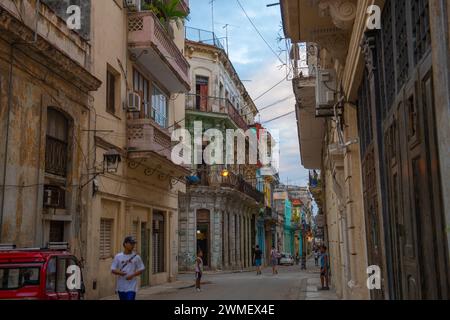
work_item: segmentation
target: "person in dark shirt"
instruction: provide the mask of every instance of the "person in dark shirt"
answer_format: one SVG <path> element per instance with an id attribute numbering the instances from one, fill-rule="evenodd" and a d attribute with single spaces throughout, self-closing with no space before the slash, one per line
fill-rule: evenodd
<path id="1" fill-rule="evenodd" d="M 262 274 L 261 270 L 262 258 L 262 252 L 259 247 L 259 245 L 256 245 L 256 248 L 254 252 L 254 261 L 257 268 L 257 275 L 261 275 Z"/>

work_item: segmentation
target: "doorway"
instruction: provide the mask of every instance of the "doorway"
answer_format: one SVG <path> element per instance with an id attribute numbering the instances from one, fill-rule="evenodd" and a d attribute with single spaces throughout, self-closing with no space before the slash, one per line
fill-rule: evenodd
<path id="1" fill-rule="evenodd" d="M 210 267 L 210 235 L 209 237 L 210 231 L 210 214 L 209 210 L 197 210 L 197 222 L 196 237 L 197 253 L 201 251 L 203 254 L 203 263 L 205 267 Z"/>

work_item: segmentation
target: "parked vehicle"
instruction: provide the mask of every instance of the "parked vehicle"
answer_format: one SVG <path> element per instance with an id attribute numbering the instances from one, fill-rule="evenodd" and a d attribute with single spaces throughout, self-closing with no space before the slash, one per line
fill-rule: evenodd
<path id="1" fill-rule="evenodd" d="M 0 299 L 19 299 L 42 300 L 79 300 L 83 298 L 84 292 L 84 286 L 82 280 L 81 267 L 78 259 L 67 250 L 68 246 L 64 243 L 49 243 L 48 248 L 30 248 L 16 249 L 14 245 L 0 245 Z"/>
<path id="2" fill-rule="evenodd" d="M 283 253 L 281 256 L 279 264 L 282 265 L 294 265 L 295 261 L 295 259 L 291 256 L 293 255 Z"/>

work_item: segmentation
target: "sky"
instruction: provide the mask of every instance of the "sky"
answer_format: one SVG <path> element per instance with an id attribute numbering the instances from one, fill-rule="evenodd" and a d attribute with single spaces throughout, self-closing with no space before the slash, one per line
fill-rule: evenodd
<path id="1" fill-rule="evenodd" d="M 229 57 L 251 97 L 256 98 L 287 76 L 288 71 L 282 62 L 286 61 L 286 45 L 282 28 L 280 6 L 265 7 L 269 4 L 276 3 L 276 0 L 239 0 L 248 15 L 273 51 L 265 43 L 249 21 L 236 0 L 214 0 L 214 30 L 218 38 L 226 37 L 226 30 L 224 26 L 228 24 L 228 39 Z M 295 100 L 291 81 L 285 80 L 277 87 L 255 101 L 256 105 L 260 109 L 279 101 L 284 100 L 273 106 L 262 111 L 257 118 L 268 130 L 279 129 L 280 155 L 280 182 L 302 186 L 306 186 L 308 182 L 308 171 L 303 168 L 301 164 L 295 113 L 271 122 L 263 123 L 267 121 L 295 110 Z M 189 27 L 212 31 L 213 27 L 212 10 L 210 0 L 190 0 L 190 6 L 191 12 L 186 25 Z M 282 49 L 280 60 L 276 56 Z"/>

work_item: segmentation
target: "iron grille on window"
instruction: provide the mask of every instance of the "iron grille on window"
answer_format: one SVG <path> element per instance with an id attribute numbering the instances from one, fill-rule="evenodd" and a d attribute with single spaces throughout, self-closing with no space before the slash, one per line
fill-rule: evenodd
<path id="1" fill-rule="evenodd" d="M 414 63 L 417 65 L 431 46 L 430 24 L 429 15 L 429 0 L 412 0 L 411 3 L 412 27 L 413 38 L 414 58 Z"/>
<path id="2" fill-rule="evenodd" d="M 46 142 L 46 149 L 45 168 L 45 172 L 65 177 L 67 169 L 67 154 L 68 148 L 66 142 L 60 140 L 47 135 Z"/>
<path id="3" fill-rule="evenodd" d="M 385 5 L 382 16 L 383 43 L 384 61 L 384 70 L 386 95 L 386 99 L 387 109 L 389 110 L 392 105 L 396 91 L 395 82 L 394 54 L 393 30 L 392 17 L 392 5 L 394 0 L 388 0 Z"/>
<path id="4" fill-rule="evenodd" d="M 395 0 L 395 24 L 396 46 L 396 54 L 397 76 L 397 89 L 401 88 L 405 82 L 408 76 L 409 67 L 408 46 L 407 22 L 406 9 L 406 0 Z"/>

